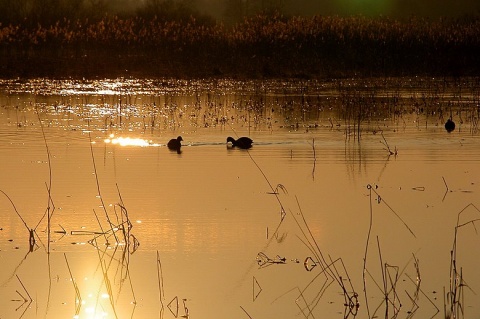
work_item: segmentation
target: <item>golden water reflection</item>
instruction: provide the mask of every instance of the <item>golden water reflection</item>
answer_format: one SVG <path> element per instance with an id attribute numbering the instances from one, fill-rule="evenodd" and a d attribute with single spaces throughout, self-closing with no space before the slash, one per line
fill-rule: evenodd
<path id="1" fill-rule="evenodd" d="M 0 258 L 3 262 L 0 277 L 0 318 L 21 318 L 36 317 L 40 314 L 47 318 L 157 317 L 168 318 L 189 315 L 198 318 L 280 318 L 341 317 L 349 301 L 359 301 L 347 313 L 358 310 L 358 318 L 368 317 L 366 305 L 384 312 L 385 297 L 399 308 L 399 316 L 430 319 L 443 304 L 442 292 L 451 279 L 451 244 L 455 243 L 464 278 L 474 291 L 480 288 L 478 237 L 475 232 L 478 209 L 480 145 L 473 108 L 465 109 L 471 94 L 455 101 L 463 104 L 452 113 L 463 120 L 451 134 L 442 129 L 448 96 L 426 92 L 430 112 L 419 110 L 415 93 L 405 89 L 378 94 L 388 106 L 361 124 L 361 136 L 352 124 L 356 115 L 332 106 L 345 101 L 352 104 L 357 93 L 363 103 L 367 95 L 345 90 L 332 97 L 336 85 L 327 84 L 329 90 L 285 87 L 274 91 L 253 84 L 245 90 L 205 91 L 184 85 L 179 91 L 162 84 L 150 95 L 122 95 L 117 84 L 105 91 L 95 88 L 105 84 L 92 82 L 83 95 L 78 87 L 73 95 L 21 95 L 15 100 L 1 95 L 0 137 L 0 188 L 7 196 L 0 197 Z M 225 148 L 225 137 L 236 134 L 252 136 L 256 143 L 249 151 Z M 191 145 L 179 156 L 162 147 L 169 138 L 186 132 Z M 480 314 L 475 295 L 466 290 L 462 308 L 474 317 Z M 393 285 L 383 277 L 385 269 L 400 279 L 386 293 L 377 287 Z M 24 304 L 16 293 L 35 295 L 35 309 Z M 28 229 L 35 229 L 36 246 L 29 252 Z M 399 153 L 392 156 L 386 149 L 385 141 Z M 464 208 L 458 231 L 457 220 Z M 48 209 L 52 214 L 42 219 Z M 387 294 L 394 289 L 399 295 Z M 410 300 L 417 290 L 418 298 Z"/>
<path id="2" fill-rule="evenodd" d="M 159 146 L 160 144 L 155 143 L 151 140 L 147 140 L 139 138 L 125 137 L 115 137 L 115 135 L 110 133 L 109 137 L 104 140 L 105 144 L 110 144 L 122 146 L 138 146 L 142 147 L 155 146 Z"/>

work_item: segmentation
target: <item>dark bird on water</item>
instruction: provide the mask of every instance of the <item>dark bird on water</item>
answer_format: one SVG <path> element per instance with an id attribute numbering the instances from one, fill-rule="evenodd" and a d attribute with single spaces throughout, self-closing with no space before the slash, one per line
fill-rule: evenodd
<path id="1" fill-rule="evenodd" d="M 236 140 L 232 137 L 228 137 L 227 139 L 227 143 L 231 143 L 233 147 L 238 147 L 244 149 L 248 149 L 252 147 L 253 140 L 247 137 L 241 137 Z"/>
<path id="2" fill-rule="evenodd" d="M 455 128 L 455 123 L 452 119 L 448 119 L 446 123 L 445 124 L 445 128 L 448 133 L 452 132 Z"/>
<path id="3" fill-rule="evenodd" d="M 182 137 L 180 136 L 179 135 L 176 139 L 172 139 L 167 143 L 167 147 L 171 150 L 174 151 L 178 151 L 176 152 L 180 153 L 181 146 L 181 141 L 183 141 Z"/>

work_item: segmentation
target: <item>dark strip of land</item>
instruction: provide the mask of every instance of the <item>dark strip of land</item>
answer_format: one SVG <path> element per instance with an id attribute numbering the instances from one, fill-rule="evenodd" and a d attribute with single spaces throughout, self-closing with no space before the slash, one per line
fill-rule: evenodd
<path id="1" fill-rule="evenodd" d="M 430 20 L 415 18 L 400 21 L 388 18 L 347 17 L 285 17 L 281 15 L 257 15 L 233 26 L 227 26 L 217 23 L 202 23 L 192 18 L 176 21 L 153 18 L 106 16 L 95 21 L 63 19 L 51 24 L 18 24 L 0 25 L 0 77 L 75 77 L 91 78 L 100 77 L 170 77 L 193 78 L 216 77 L 247 78 L 303 78 L 403 76 L 480 76 L 480 17 Z"/>

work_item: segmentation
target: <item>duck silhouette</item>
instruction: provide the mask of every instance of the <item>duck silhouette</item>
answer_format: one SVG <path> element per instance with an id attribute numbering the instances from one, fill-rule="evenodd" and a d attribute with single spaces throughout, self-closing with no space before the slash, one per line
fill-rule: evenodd
<path id="1" fill-rule="evenodd" d="M 182 152 L 181 151 L 181 141 L 183 141 L 182 137 L 180 136 L 179 136 L 175 139 L 171 139 L 167 144 L 167 146 L 170 150 L 175 151 L 178 153 Z"/>
<path id="2" fill-rule="evenodd" d="M 228 137 L 227 139 L 227 143 L 229 143 L 229 141 L 232 145 L 232 147 L 238 147 L 244 149 L 248 149 L 252 147 L 253 140 L 247 137 L 241 137 L 236 140 L 232 137 Z"/>
<path id="3" fill-rule="evenodd" d="M 450 120 L 449 118 L 445 124 L 445 128 L 448 133 L 452 132 L 455 128 L 455 123 L 450 117 Z"/>

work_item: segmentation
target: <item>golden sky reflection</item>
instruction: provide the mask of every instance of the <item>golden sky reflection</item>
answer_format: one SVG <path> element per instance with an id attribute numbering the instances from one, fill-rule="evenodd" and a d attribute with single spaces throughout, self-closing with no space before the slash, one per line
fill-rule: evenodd
<path id="1" fill-rule="evenodd" d="M 108 138 L 104 139 L 104 143 L 109 144 L 123 146 L 140 146 L 138 147 L 160 146 L 160 144 L 155 143 L 151 140 L 141 139 L 143 138 L 125 137 L 117 137 L 113 134 L 110 134 Z"/>
<path id="2" fill-rule="evenodd" d="M 75 302 L 74 314 L 72 317 L 76 319 L 91 319 L 114 318 L 118 315 L 120 311 L 116 305 L 115 298 L 120 298 L 127 306 L 135 300 L 130 293 L 125 296 L 118 294 L 115 282 L 125 280 L 126 276 L 126 268 L 119 269 L 123 260 L 113 261 L 114 252 L 105 250 L 101 246 L 98 253 L 85 253 L 80 257 L 71 253 L 64 255 L 65 261 L 68 266 L 69 276 L 69 280 L 65 282 L 65 288 L 70 288 L 71 292 L 74 292 Z M 71 307 L 73 304 L 68 303 Z"/>
<path id="3" fill-rule="evenodd" d="M 109 302 L 110 296 L 106 293 L 87 293 L 86 299 L 77 300 L 77 305 L 80 304 L 80 313 L 73 316 L 74 319 L 98 319 L 105 318 L 114 317 L 114 311 L 109 311 L 110 305 L 105 306 L 104 304 Z M 85 277 L 85 281 L 89 280 Z"/>

